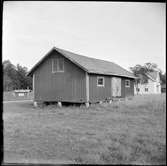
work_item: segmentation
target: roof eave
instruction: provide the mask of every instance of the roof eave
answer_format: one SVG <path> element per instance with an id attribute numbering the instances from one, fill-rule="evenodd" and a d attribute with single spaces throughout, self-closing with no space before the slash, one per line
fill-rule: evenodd
<path id="1" fill-rule="evenodd" d="M 117 76 L 126 77 L 136 79 L 139 77 L 125 75 L 119 74 L 110 73 L 96 72 L 89 71 L 88 73 L 93 74 L 97 74 L 108 75 L 112 76 L 110 75 Z"/>
<path id="2" fill-rule="evenodd" d="M 148 74 L 145 75 L 150 79 L 155 82 L 158 82 Z"/>
<path id="3" fill-rule="evenodd" d="M 35 64 L 32 68 L 27 74 L 27 76 L 32 76 L 34 71 L 35 71 L 36 68 L 44 61 L 55 48 L 54 46 L 50 51 L 48 51 L 44 57 L 40 60 L 39 59 L 38 63 Z"/>
<path id="4" fill-rule="evenodd" d="M 86 72 L 90 72 L 88 70 L 79 64 L 77 62 L 66 55 L 65 55 L 55 47 L 53 47 L 39 62 L 33 66 L 33 67 L 27 74 L 27 76 L 32 76 L 34 71 L 35 71 L 38 66 L 46 59 L 53 50 L 55 50 L 61 54 L 63 56 L 69 60 L 73 63 L 75 64 Z"/>

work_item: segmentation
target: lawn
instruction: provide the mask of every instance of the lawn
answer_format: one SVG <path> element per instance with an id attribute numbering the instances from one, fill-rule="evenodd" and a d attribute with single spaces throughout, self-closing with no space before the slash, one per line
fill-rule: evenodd
<path id="1" fill-rule="evenodd" d="M 67 163 L 90 164 L 166 164 L 166 98 L 165 93 L 161 95 L 154 95 L 136 96 L 131 100 L 122 101 L 109 104 L 106 103 L 102 104 L 91 105 L 88 109 L 83 106 L 79 107 L 75 106 L 71 106 L 59 108 L 54 105 L 47 106 L 38 108 L 34 108 L 32 102 L 8 103 L 4 104 L 3 116 L 4 124 L 4 162 L 12 163 L 10 162 L 21 163 L 25 162 L 34 163 Z"/>

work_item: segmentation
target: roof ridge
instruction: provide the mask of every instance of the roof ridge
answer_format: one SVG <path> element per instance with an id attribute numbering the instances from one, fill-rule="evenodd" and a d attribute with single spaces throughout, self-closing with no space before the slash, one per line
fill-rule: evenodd
<path id="1" fill-rule="evenodd" d="M 78 56 L 83 56 L 81 57 L 88 58 L 98 60 L 108 62 L 116 64 L 113 62 L 105 60 L 92 57 L 90 57 L 76 53 L 66 50 L 58 48 L 59 47 L 55 47 L 53 48 L 57 49 L 67 52 L 74 54 Z"/>
<path id="2" fill-rule="evenodd" d="M 111 63 L 120 67 L 130 73 L 133 74 L 133 73 L 129 71 L 126 69 L 125 69 L 119 65 L 114 62 L 109 61 L 96 58 L 90 57 L 83 55 L 75 53 L 72 52 L 67 50 L 61 49 L 57 47 L 53 47 L 57 50 L 58 49 L 59 50 L 71 53 L 71 54 L 75 54 L 75 55 L 84 57 L 85 58 L 95 60 L 102 61 L 107 63 Z"/>

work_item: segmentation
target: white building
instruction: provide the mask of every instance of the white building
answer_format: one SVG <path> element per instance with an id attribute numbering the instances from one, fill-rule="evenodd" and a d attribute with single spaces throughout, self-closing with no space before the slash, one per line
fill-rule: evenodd
<path id="1" fill-rule="evenodd" d="M 135 88 L 134 91 L 135 94 L 160 94 L 161 92 L 161 87 L 160 76 L 158 71 L 153 71 L 155 72 L 150 72 L 145 75 L 146 78 L 147 76 L 148 82 L 146 83 L 140 83 L 143 81 L 139 81 L 141 82 L 137 84 L 133 87 Z"/>

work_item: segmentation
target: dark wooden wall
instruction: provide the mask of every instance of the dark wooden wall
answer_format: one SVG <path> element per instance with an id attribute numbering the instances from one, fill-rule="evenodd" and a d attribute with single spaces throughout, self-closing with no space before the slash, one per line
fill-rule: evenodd
<path id="1" fill-rule="evenodd" d="M 134 80 L 132 79 L 130 79 L 130 88 L 126 88 L 125 86 L 125 91 L 126 97 L 129 96 L 134 96 Z"/>
<path id="2" fill-rule="evenodd" d="M 121 91 L 122 95 L 120 96 L 124 98 L 125 97 L 134 96 L 134 79 L 126 78 L 122 77 L 122 78 L 121 82 L 122 80 L 121 84 L 122 88 L 121 86 Z M 130 80 L 130 87 L 125 87 L 125 80 Z"/>
<path id="3" fill-rule="evenodd" d="M 40 65 L 34 73 L 35 74 L 35 78 L 34 85 L 35 83 L 34 100 L 37 101 L 52 101 L 73 102 L 86 102 L 86 72 L 81 69 L 69 60 L 65 58 L 64 59 L 64 72 L 52 73 L 52 59 L 55 57 L 63 57 L 62 55 L 55 51 L 51 53 L 50 54 L 46 60 Z M 112 98 L 112 84 L 111 80 L 112 76 L 93 74 L 89 74 L 89 100 L 91 103 L 96 102 L 110 98 Z M 134 80 L 129 78 L 121 77 L 121 97 L 133 96 L 134 94 Z M 98 87 L 97 84 L 97 76 L 103 76 L 105 79 L 105 86 L 103 87 Z M 125 82 L 126 78 L 130 80 L 130 87 L 125 87 Z"/>
<path id="4" fill-rule="evenodd" d="M 70 61 L 68 59 L 64 59 L 64 72 L 54 73 L 52 73 L 52 58 L 55 57 L 62 57 L 61 54 L 60 54 L 55 51 L 56 52 L 52 52 L 50 56 L 43 62 L 35 72 L 35 92 L 34 99 L 37 101 L 54 101 L 75 102 L 85 102 L 86 98 L 85 99 L 86 94 L 85 79 L 85 72 Z"/>
<path id="5" fill-rule="evenodd" d="M 111 76 L 98 75 L 94 74 L 89 74 L 89 96 L 90 102 L 98 102 L 98 101 L 107 99 L 107 98 L 111 97 Z M 102 87 L 97 86 L 97 77 L 100 76 L 104 77 L 105 81 L 105 85 L 106 86 Z"/>
<path id="6" fill-rule="evenodd" d="M 93 74 L 89 74 L 89 94 L 90 102 L 97 102 L 101 100 L 102 100 L 102 101 L 107 99 L 108 98 L 112 98 L 112 81 L 111 83 L 112 76 L 101 75 Z M 121 77 L 121 98 L 127 97 L 129 96 L 133 96 L 134 94 L 134 80 L 130 78 Z M 104 77 L 105 81 L 105 86 L 103 87 L 98 87 L 97 84 L 97 77 L 100 76 Z M 130 80 L 130 87 L 125 87 L 125 80 L 128 79 Z"/>

